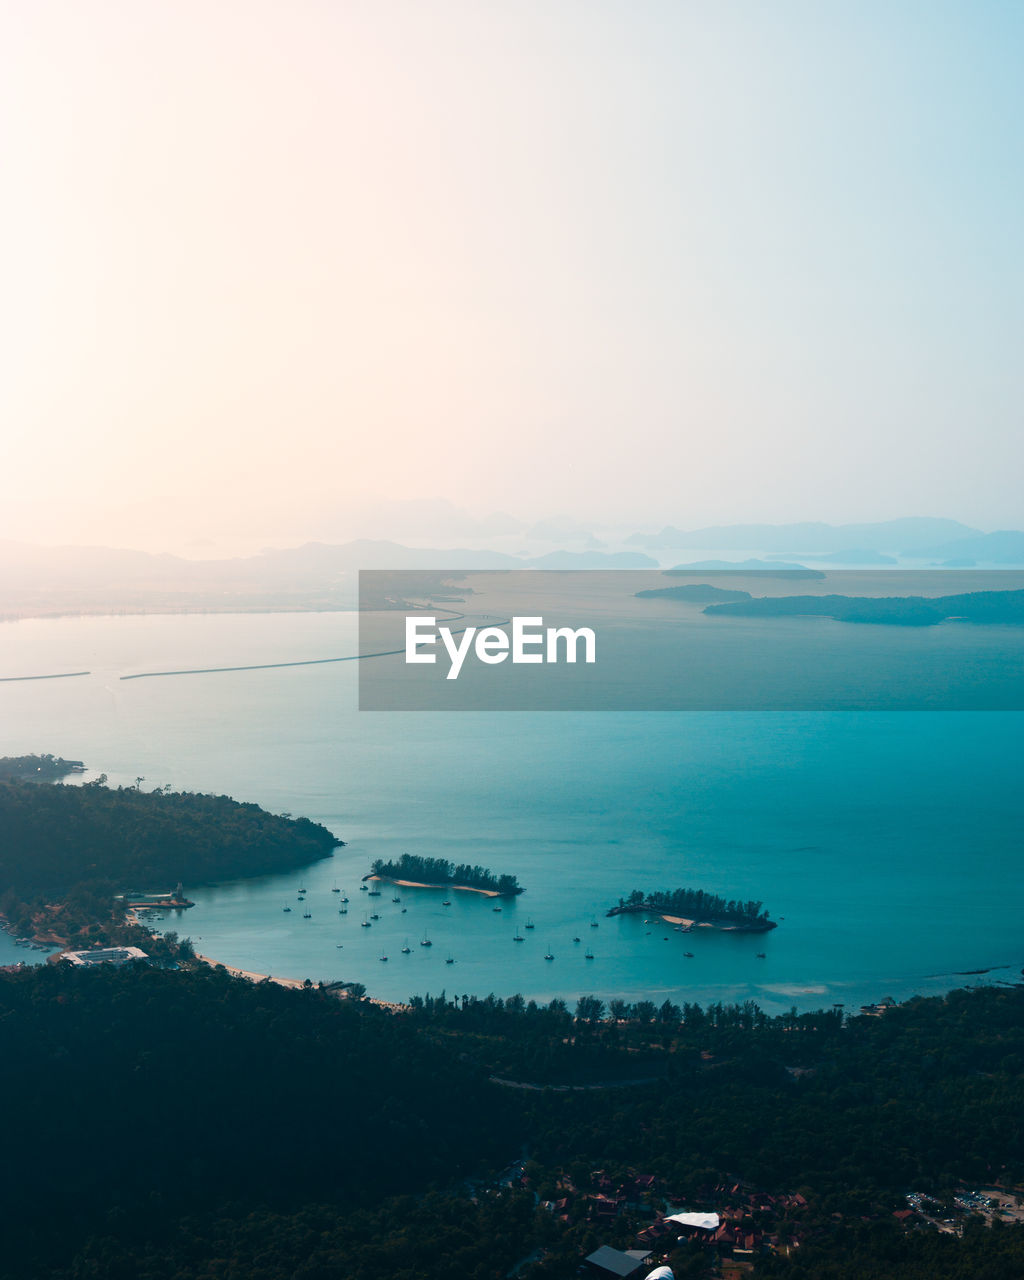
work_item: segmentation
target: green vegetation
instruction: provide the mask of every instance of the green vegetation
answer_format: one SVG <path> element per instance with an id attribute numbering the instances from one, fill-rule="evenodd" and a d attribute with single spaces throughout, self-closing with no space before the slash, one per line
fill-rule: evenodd
<path id="1" fill-rule="evenodd" d="M 404 854 L 398 861 L 385 861 L 377 858 L 372 864 L 372 874 L 382 879 L 395 880 L 406 880 L 416 883 L 449 886 L 461 886 L 486 890 L 502 896 L 512 896 L 524 892 L 514 875 L 496 876 L 486 868 L 464 864 L 454 864 L 446 859 Z"/>
<path id="2" fill-rule="evenodd" d="M 564 1003 L 435 996 L 400 1015 L 314 987 L 299 991 L 232 978 L 221 969 L 80 971 L 61 965 L 0 974 L 0 1090 L 18 1104 L 5 1109 L 1 1196 L 11 1223 L 0 1259 L 3 1280 L 262 1280 L 402 1277 L 501 1280 L 516 1263 L 540 1250 L 522 1280 L 555 1280 L 575 1273 L 582 1255 L 603 1243 L 629 1248 L 663 1204 L 715 1212 L 740 1204 L 743 1228 L 799 1247 L 755 1256 L 755 1275 L 776 1280 L 964 1280 L 967 1276 L 1012 1280 L 1024 1273 L 1024 1229 L 967 1224 L 962 1240 L 894 1220 L 911 1188 L 947 1201 L 960 1183 L 1017 1185 L 1024 1168 L 1024 988 L 986 988 L 912 1001 L 877 1018 L 844 1019 L 839 1011 L 770 1017 L 754 1006 L 627 1006 L 582 996 L 574 1017 Z M 663 1244 L 679 1279 L 718 1275 L 714 1249 Z M 595 1210 L 596 1193 L 619 1184 L 632 1188 L 609 1217 Z M 559 1084 L 560 1089 L 510 1087 L 489 1078 L 520 1083 Z"/>
<path id="3" fill-rule="evenodd" d="M 244 804 L 226 797 L 163 790 L 143 792 L 134 788 L 108 788 L 103 777 L 82 786 L 39 786 L 20 781 L 0 781 L 0 913 L 15 933 L 58 945 L 121 944 L 147 946 L 148 935 L 125 923 L 123 907 L 114 899 L 119 892 L 168 891 L 178 882 L 193 884 L 300 868 L 328 856 L 341 841 L 319 823 L 271 814 L 252 803 Z"/>
<path id="4" fill-rule="evenodd" d="M 40 755 L 29 755 L 14 757 L 0 757 L 0 780 L 40 781 L 53 781 L 73 773 L 84 772 L 84 762 L 68 760 L 47 753 Z"/>
<path id="5" fill-rule="evenodd" d="M 160 790 L 145 792 L 132 788 L 107 788 L 103 779 L 80 786 L 29 787 L 15 782 L 0 782 L 0 827 L 6 836 L 0 850 L 0 882 L 28 892 L 58 893 L 83 880 L 109 879 L 130 890 L 258 875 L 301 867 L 328 856 L 341 842 L 324 827 L 310 821 L 271 814 L 252 803 L 240 803 L 228 797 Z"/>
<path id="6" fill-rule="evenodd" d="M 699 923 L 741 929 L 745 931 L 767 931 L 776 927 L 776 922 L 771 921 L 761 902 L 732 900 L 700 890 L 681 888 L 675 890 L 646 893 L 635 889 L 624 899 L 620 898 L 618 905 L 607 912 L 607 916 L 651 910 L 658 913 L 693 920 Z"/>

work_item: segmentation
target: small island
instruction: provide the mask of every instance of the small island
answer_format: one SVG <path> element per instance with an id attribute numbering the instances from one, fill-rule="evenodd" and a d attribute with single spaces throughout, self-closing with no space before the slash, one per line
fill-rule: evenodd
<path id="1" fill-rule="evenodd" d="M 408 887 L 464 889 L 484 894 L 493 897 L 512 897 L 524 891 L 514 875 L 495 875 L 486 868 L 464 864 L 455 864 L 445 859 L 406 854 L 396 861 L 374 860 L 370 873 L 362 878 L 393 882 Z"/>
<path id="2" fill-rule="evenodd" d="M 609 916 L 647 911 L 653 912 L 685 931 L 698 927 L 716 929 L 722 931 L 760 933 L 769 931 L 777 927 L 777 922 L 770 920 L 761 902 L 729 900 L 702 890 L 682 888 L 651 893 L 635 890 L 605 914 Z"/>
<path id="3" fill-rule="evenodd" d="M 708 604 L 703 611 L 707 616 L 773 618 L 800 616 L 828 617 L 838 622 L 913 627 L 929 627 L 952 621 L 982 625 L 1024 625 L 1024 589 L 973 592 L 933 597 L 910 596 L 900 597 L 857 597 L 840 595 L 765 597 Z"/>

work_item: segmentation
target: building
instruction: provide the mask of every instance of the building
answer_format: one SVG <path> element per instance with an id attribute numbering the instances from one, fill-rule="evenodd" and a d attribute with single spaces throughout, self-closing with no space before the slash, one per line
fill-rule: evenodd
<path id="1" fill-rule="evenodd" d="M 650 1259 L 651 1255 L 647 1250 L 636 1250 L 620 1251 L 607 1246 L 602 1246 L 584 1259 L 590 1274 L 602 1277 L 606 1280 L 625 1280 L 629 1277 L 638 1276 Z"/>
<path id="2" fill-rule="evenodd" d="M 106 963 L 118 967 L 137 961 L 149 962 L 148 954 L 136 947 L 112 947 L 78 951 L 62 952 L 59 958 L 80 967 L 95 967 Z"/>

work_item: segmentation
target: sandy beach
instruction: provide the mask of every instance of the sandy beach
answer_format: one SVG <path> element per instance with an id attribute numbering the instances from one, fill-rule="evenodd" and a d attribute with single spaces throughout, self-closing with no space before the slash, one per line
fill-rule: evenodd
<path id="1" fill-rule="evenodd" d="M 197 952 L 195 958 L 212 967 L 217 967 L 218 965 L 234 976 L 246 978 L 254 982 L 268 980 L 283 986 L 294 988 L 304 988 L 304 980 L 277 977 L 267 974 L 256 973 L 223 963 Z"/>
<path id="2" fill-rule="evenodd" d="M 477 893 L 489 897 L 496 897 L 500 896 L 497 891 L 456 884 L 438 884 L 415 882 L 404 880 L 394 880 L 388 877 L 383 877 L 371 875 L 364 878 L 373 881 L 392 883 L 404 887 L 443 889 Z"/>

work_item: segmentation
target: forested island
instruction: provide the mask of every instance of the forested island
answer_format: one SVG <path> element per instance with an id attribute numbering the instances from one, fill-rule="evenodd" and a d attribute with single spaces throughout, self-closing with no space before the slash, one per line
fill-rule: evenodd
<path id="1" fill-rule="evenodd" d="M 708 604 L 703 613 L 710 616 L 787 617 L 804 615 L 828 617 L 841 622 L 922 627 L 953 620 L 982 625 L 1024 625 L 1024 590 L 1007 590 L 964 593 L 937 597 L 855 597 L 832 594 L 817 596 L 760 597 L 746 600 Z"/>
<path id="2" fill-rule="evenodd" d="M 0 913 L 15 933 L 60 945 L 87 930 L 91 941 L 122 941 L 123 910 L 114 895 L 169 890 L 177 883 L 196 884 L 298 869 L 326 857 L 343 842 L 319 823 L 267 812 L 254 803 L 241 803 L 228 797 L 158 788 L 147 793 L 135 787 L 108 788 L 105 776 L 79 786 L 11 780 L 0 780 Z"/>
<path id="3" fill-rule="evenodd" d="M 496 896 L 516 896 L 524 891 L 514 875 L 497 875 L 479 865 L 455 864 L 445 859 L 406 854 L 396 861 L 374 860 L 371 871 L 364 879 L 376 878 L 422 887 L 443 887 L 472 889 Z"/>
<path id="4" fill-rule="evenodd" d="M 710 927 L 726 931 L 766 932 L 777 927 L 777 922 L 770 920 L 761 902 L 732 900 L 701 890 L 680 888 L 650 893 L 637 889 L 606 912 L 607 916 L 646 911 L 656 912 L 672 922 L 692 926 Z"/>
<path id="5" fill-rule="evenodd" d="M 635 597 L 649 599 L 662 598 L 690 603 L 728 603 L 751 599 L 751 593 L 744 590 L 722 588 L 707 584 L 683 584 L 662 588 L 643 590 L 635 593 Z"/>

